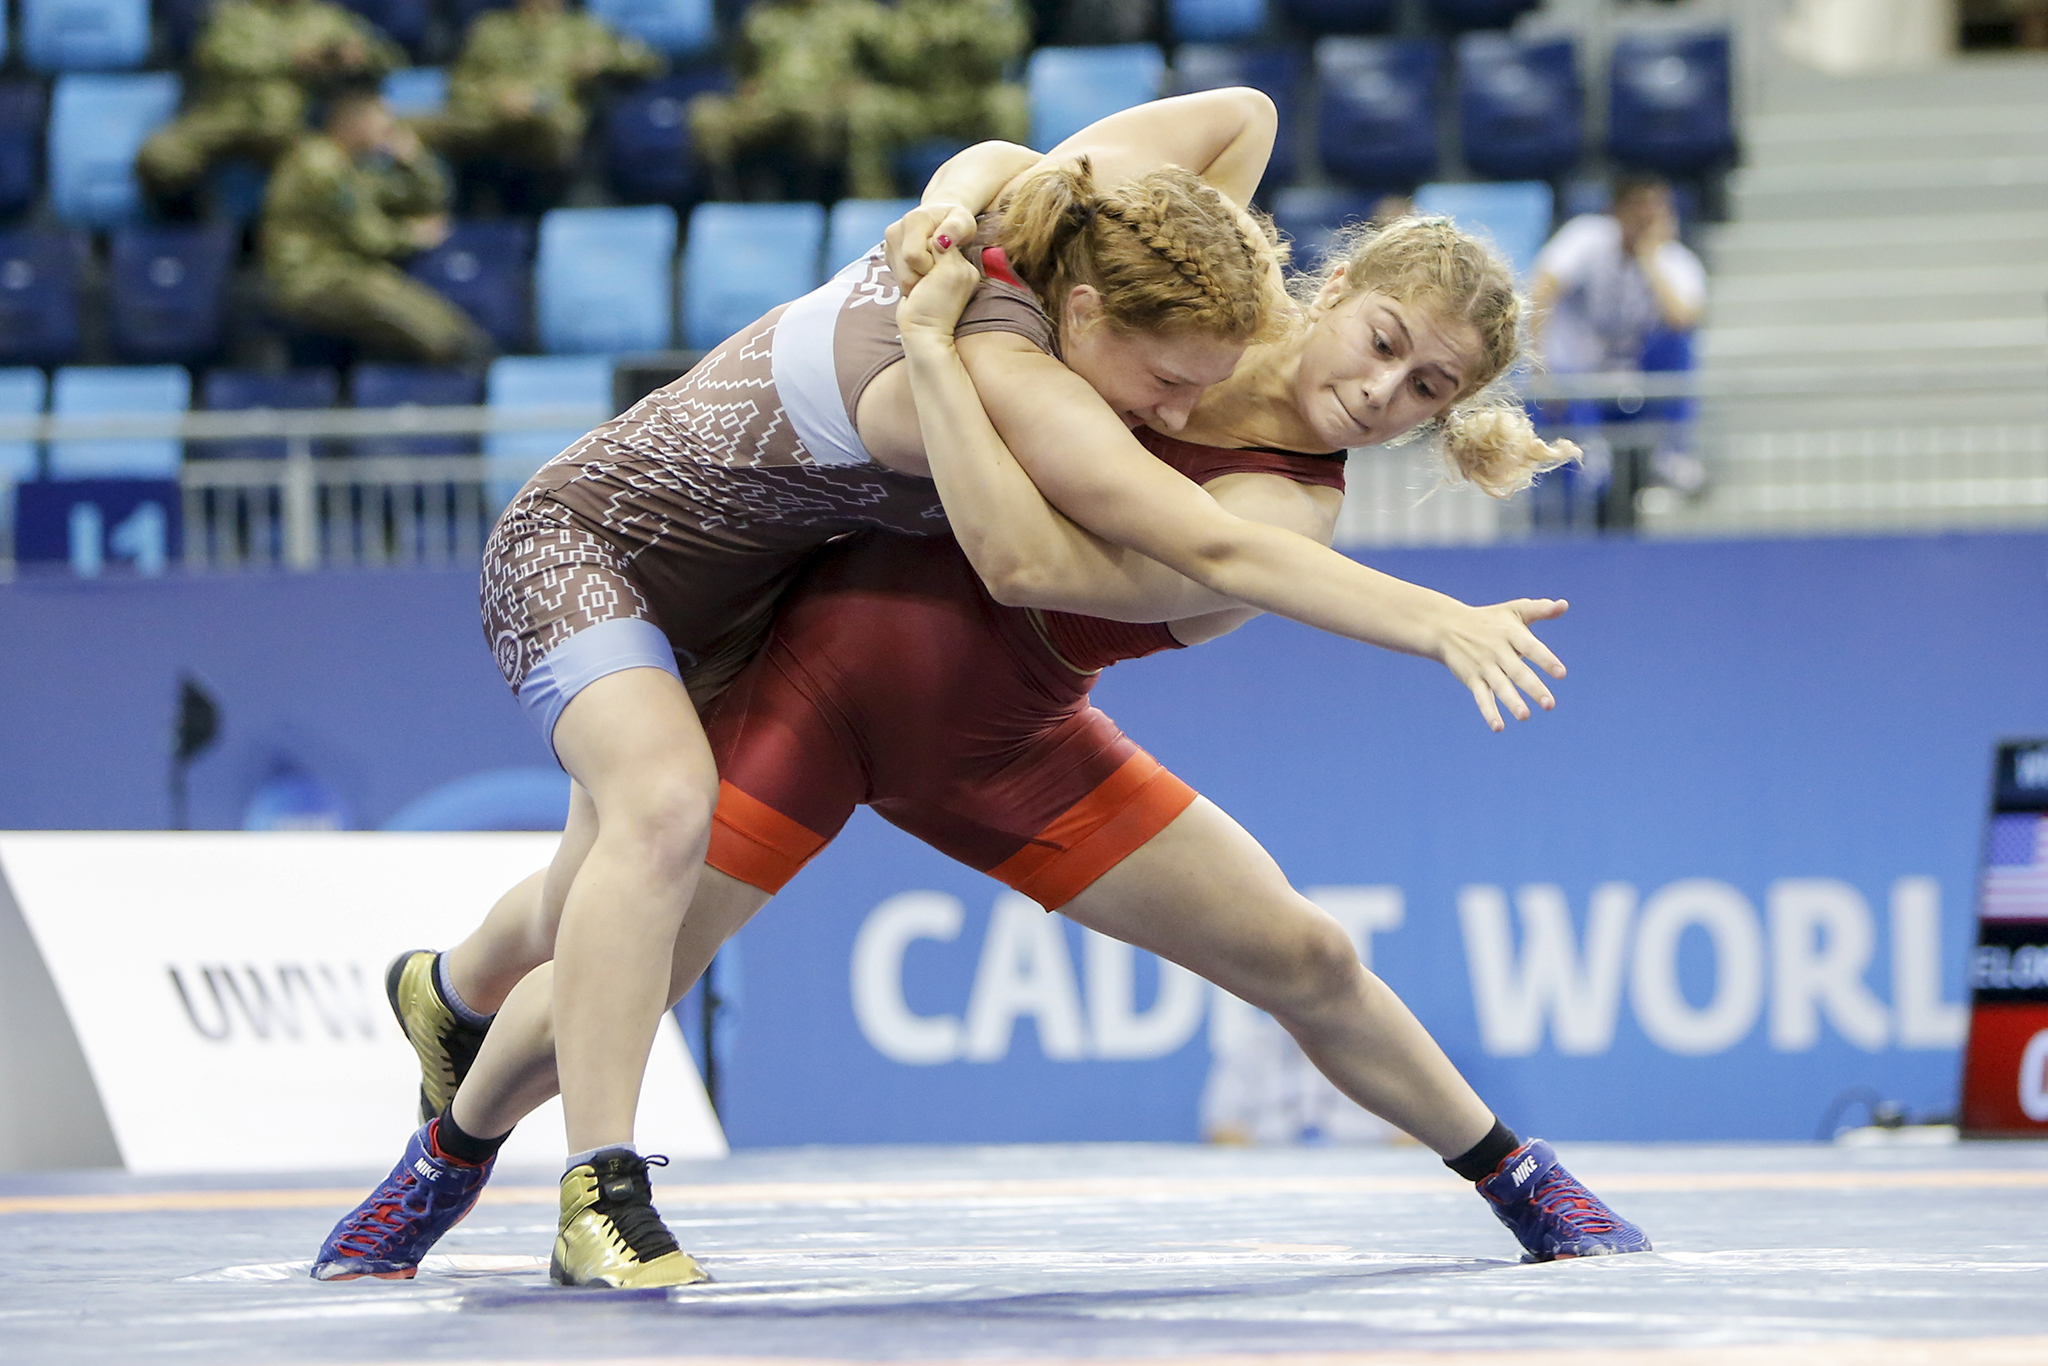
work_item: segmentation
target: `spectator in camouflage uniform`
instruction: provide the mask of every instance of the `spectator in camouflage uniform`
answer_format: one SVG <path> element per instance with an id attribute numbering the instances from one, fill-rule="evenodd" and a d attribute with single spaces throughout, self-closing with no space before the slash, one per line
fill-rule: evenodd
<path id="1" fill-rule="evenodd" d="M 484 11 L 473 21 L 451 74 L 445 112 L 420 124 L 422 135 L 453 160 L 490 159 L 546 171 L 567 171 L 576 158 L 591 116 L 584 99 L 591 84 L 606 76 L 645 78 L 661 73 L 665 61 L 640 41 L 619 35 L 597 17 L 566 10 L 562 0 L 520 0 L 516 9 Z"/>
<path id="2" fill-rule="evenodd" d="M 719 179 L 721 195 L 731 195 L 734 159 L 746 153 L 774 148 L 816 166 L 838 165 L 847 155 L 848 110 L 871 90 L 879 74 L 890 14 L 872 0 L 757 0 L 747 12 L 743 30 L 742 82 L 733 94 L 701 94 L 691 101 L 689 115 L 694 144 Z"/>
<path id="3" fill-rule="evenodd" d="M 1002 80 L 1006 66 L 1026 49 L 1028 28 L 1012 0 L 898 0 L 879 46 L 883 83 L 858 88 L 848 109 L 848 187 L 856 198 L 885 198 L 897 193 L 892 164 L 900 148 L 941 135 L 971 143 L 993 138 L 1022 143 L 1029 133 L 1028 104 L 1022 87 Z"/>
<path id="4" fill-rule="evenodd" d="M 213 161 L 230 156 L 247 157 L 269 166 L 304 133 L 309 102 L 316 94 L 340 81 L 374 79 L 405 63 L 401 49 L 352 12 L 326 0 L 218 0 L 194 49 L 184 112 L 145 141 L 135 165 L 145 190 L 161 202 L 192 190 Z"/>
<path id="5" fill-rule="evenodd" d="M 489 338 L 458 306 L 398 268 L 392 261 L 439 244 L 449 233 L 447 179 L 415 133 L 397 120 L 374 90 L 351 90 L 334 96 L 323 133 L 304 137 L 275 167 L 265 200 L 261 236 L 263 266 L 273 305 L 281 315 L 313 332 L 347 338 L 375 353 L 426 364 L 451 364 L 484 358 L 492 350 Z"/>

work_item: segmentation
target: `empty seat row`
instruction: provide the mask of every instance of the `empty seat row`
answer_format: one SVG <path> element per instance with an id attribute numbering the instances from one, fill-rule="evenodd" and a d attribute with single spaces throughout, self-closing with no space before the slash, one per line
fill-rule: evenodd
<path id="1" fill-rule="evenodd" d="M 1315 144 L 1324 170 L 1337 179 L 1370 188 L 1405 189 L 1433 177 L 1439 169 L 1438 109 L 1448 53 L 1437 38 L 1325 37 L 1313 49 L 1312 64 L 1319 101 Z M 1470 33 L 1457 40 L 1454 61 L 1459 139 L 1465 163 L 1483 175 L 1507 179 L 1556 178 L 1581 159 L 1583 97 L 1574 44 L 1566 37 L 1520 39 L 1497 33 Z M 1700 174 L 1733 154 L 1729 40 L 1724 32 L 1667 30 L 1621 34 L 1609 59 L 1607 151 L 1619 162 L 1678 176 Z M 1047 149 L 1094 120 L 1155 97 L 1165 78 L 1164 60 L 1157 48 L 1139 43 L 1114 48 L 1039 48 L 1027 67 L 1035 146 Z M 1248 84 L 1272 96 L 1282 120 L 1268 185 L 1288 184 L 1302 87 L 1310 65 L 1295 48 L 1188 44 L 1176 53 L 1173 85 L 1182 92 Z"/>
<path id="2" fill-rule="evenodd" d="M 1399 0 L 1269 0 L 1167 0 L 1168 33 L 1178 42 L 1238 41 L 1259 37 L 1277 15 L 1296 28 L 1316 35 L 1385 32 L 1399 19 Z M 1438 26 L 1455 30 L 1504 28 L 1520 14 L 1536 8 L 1537 0 L 1427 0 L 1425 11 Z"/>
<path id="3" fill-rule="evenodd" d="M 499 358 L 481 380 L 467 371 L 395 365 L 361 364 L 351 372 L 347 397 L 356 409 L 485 404 L 504 413 L 571 406 L 603 411 L 611 399 L 611 360 L 601 356 Z M 184 413 L 192 409 L 192 376 L 179 366 L 61 367 L 48 380 L 39 368 L 0 368 L 0 417 L 23 417 L 49 412 L 68 417 Z M 22 482 L 39 476 L 54 479 L 175 478 L 182 459 L 281 459 L 286 453 L 283 439 L 259 437 L 183 442 L 174 437 L 50 441 L 45 466 L 39 469 L 33 441 L 0 441 L 0 482 Z M 337 407 L 344 397 L 337 371 L 320 367 L 279 373 L 226 369 L 207 371 L 200 382 L 199 408 L 209 411 L 305 410 Z M 580 435 L 581 427 L 486 434 L 481 445 L 500 496 L 507 497 L 532 471 Z M 475 439 L 461 436 L 357 438 L 345 448 L 357 456 L 459 454 L 477 450 Z"/>
<path id="4" fill-rule="evenodd" d="M 123 70 L 142 66 L 151 55 L 151 0 L 17 0 L 23 57 L 29 68 L 46 72 Z M 672 57 L 702 53 L 714 46 L 717 36 L 714 0 L 587 0 L 588 11 Z M 416 55 L 422 50 L 433 20 L 432 0 L 341 0 Z M 181 58 L 197 38 L 211 0 L 160 0 L 161 15 L 172 57 Z M 483 9 L 502 6 L 510 0 L 453 0 L 447 18 L 458 28 Z M 0 60 L 5 58 L 5 25 L 0 23 Z"/>

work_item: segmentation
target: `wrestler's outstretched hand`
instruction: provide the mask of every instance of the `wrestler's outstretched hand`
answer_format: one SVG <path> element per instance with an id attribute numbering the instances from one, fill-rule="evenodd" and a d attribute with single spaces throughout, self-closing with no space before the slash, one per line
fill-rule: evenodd
<path id="1" fill-rule="evenodd" d="M 981 272 L 956 249 L 937 253 L 931 269 L 905 296 L 897 308 L 898 331 L 907 338 L 914 333 L 950 337 L 963 311 L 982 279 Z"/>
<path id="2" fill-rule="evenodd" d="M 891 274 L 906 293 L 931 271 L 938 257 L 946 251 L 972 244 L 977 228 L 976 216 L 963 206 L 941 202 L 919 205 L 890 225 L 884 232 L 885 255 Z"/>
<path id="3" fill-rule="evenodd" d="M 1501 707 L 1520 721 L 1532 715 L 1523 692 L 1545 711 L 1554 708 L 1554 698 L 1532 664 L 1557 679 L 1565 677 L 1566 668 L 1529 628 L 1532 622 L 1557 618 L 1569 610 L 1567 601 L 1521 599 L 1485 607 L 1465 607 L 1452 613 L 1442 632 L 1437 657 L 1471 691 L 1487 724 L 1495 733 L 1504 729 Z"/>

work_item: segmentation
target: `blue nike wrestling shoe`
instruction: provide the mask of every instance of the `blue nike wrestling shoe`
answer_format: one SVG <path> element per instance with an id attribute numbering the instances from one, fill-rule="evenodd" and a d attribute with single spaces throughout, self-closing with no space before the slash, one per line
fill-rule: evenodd
<path id="1" fill-rule="evenodd" d="M 1499 1219 L 1525 1248 L 1525 1263 L 1650 1251 L 1651 1243 L 1640 1228 L 1618 1215 L 1561 1166 L 1549 1143 L 1534 1138 L 1514 1150 L 1477 1188 Z"/>
<path id="2" fill-rule="evenodd" d="M 410 1279 L 416 1274 L 420 1260 L 475 1204 L 495 1162 L 495 1158 L 480 1165 L 458 1162 L 438 1153 L 432 1130 L 436 1121 L 415 1131 L 399 1163 L 371 1195 L 337 1224 L 324 1243 L 310 1270 L 314 1280 L 333 1281 L 361 1278 Z"/>

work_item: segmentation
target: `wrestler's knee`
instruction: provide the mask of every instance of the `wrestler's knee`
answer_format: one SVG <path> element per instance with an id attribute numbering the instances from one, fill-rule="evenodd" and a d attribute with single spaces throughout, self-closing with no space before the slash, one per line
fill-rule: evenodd
<path id="1" fill-rule="evenodd" d="M 1334 919 L 1303 899 L 1298 915 L 1289 916 L 1269 956 L 1269 1000 L 1264 1007 L 1278 1018 L 1307 1021 L 1333 1010 L 1341 1010 L 1356 999 L 1365 973 L 1352 940 Z"/>
<path id="2" fill-rule="evenodd" d="M 666 877 L 679 878 L 696 871 L 705 858 L 718 793 L 715 772 L 699 774 L 692 766 L 681 765 L 642 773 L 638 779 L 599 804 L 601 837 L 616 845 L 623 842 Z"/>

